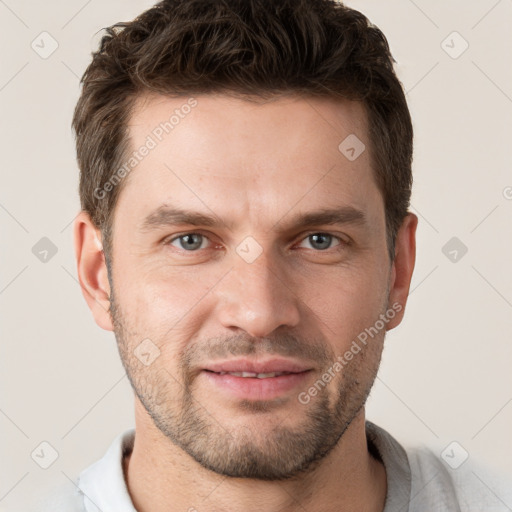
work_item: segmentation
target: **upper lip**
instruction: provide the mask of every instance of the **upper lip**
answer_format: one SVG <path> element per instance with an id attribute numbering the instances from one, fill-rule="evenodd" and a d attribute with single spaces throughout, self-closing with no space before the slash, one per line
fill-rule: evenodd
<path id="1" fill-rule="evenodd" d="M 311 367 L 299 362 L 291 360 L 279 358 L 263 360 L 258 361 L 247 359 L 234 359 L 210 363 L 203 369 L 215 372 L 241 372 L 262 373 L 283 372 L 298 373 L 312 369 Z"/>

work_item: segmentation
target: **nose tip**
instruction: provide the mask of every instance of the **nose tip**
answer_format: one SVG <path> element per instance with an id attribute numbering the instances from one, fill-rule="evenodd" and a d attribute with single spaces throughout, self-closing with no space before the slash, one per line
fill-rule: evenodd
<path id="1" fill-rule="evenodd" d="M 241 329 L 254 338 L 264 338 L 277 329 L 285 327 L 290 328 L 294 327 L 300 322 L 299 301 L 291 286 L 287 284 L 286 273 L 271 269 L 267 259 L 262 254 L 257 260 L 250 264 L 244 261 L 240 262 L 232 269 L 232 273 L 222 290 L 223 299 L 220 311 L 220 320 L 224 327 L 231 329 Z"/>
<path id="2" fill-rule="evenodd" d="M 223 323 L 225 327 L 231 328 L 242 329 L 255 340 L 263 339 L 278 329 L 296 327 L 299 317 L 294 306 L 286 304 L 282 301 L 268 300 L 263 297 L 250 296 L 249 294 L 244 300 L 232 305 L 225 313 Z"/>

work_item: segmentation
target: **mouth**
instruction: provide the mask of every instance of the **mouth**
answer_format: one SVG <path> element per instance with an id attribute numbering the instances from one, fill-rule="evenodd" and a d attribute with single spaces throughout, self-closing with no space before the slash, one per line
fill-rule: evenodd
<path id="1" fill-rule="evenodd" d="M 247 378 L 251 378 L 264 379 L 268 378 L 279 377 L 283 375 L 288 375 L 300 372 L 270 372 L 266 373 L 246 372 L 228 372 L 222 371 L 220 372 L 210 372 L 212 373 L 216 373 L 219 375 L 230 375 L 238 377 Z M 204 371 L 210 371 L 209 369 Z"/>
<path id="2" fill-rule="evenodd" d="M 232 398 L 251 400 L 270 400 L 283 397 L 290 394 L 294 390 L 299 390 L 299 385 L 303 387 L 306 379 L 313 370 L 310 366 L 288 360 L 276 359 L 257 362 L 249 360 L 234 360 L 211 364 L 201 372 L 207 378 L 207 384 L 223 395 Z"/>

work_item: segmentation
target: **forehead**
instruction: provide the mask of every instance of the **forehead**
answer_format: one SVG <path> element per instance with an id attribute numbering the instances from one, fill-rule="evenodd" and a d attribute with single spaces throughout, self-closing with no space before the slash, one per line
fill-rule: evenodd
<path id="1" fill-rule="evenodd" d="M 137 99 L 129 123 L 130 155 L 139 154 L 124 186 L 117 209 L 123 209 L 136 220 L 159 206 L 167 204 L 221 216 L 222 211 L 258 222 L 272 223 L 292 209 L 306 211 L 309 207 L 334 207 L 350 205 L 362 210 L 374 208 L 373 216 L 382 213 L 382 200 L 375 184 L 371 167 L 366 113 L 361 103 L 320 98 L 287 97 L 265 101 L 249 101 L 221 95 L 199 95 L 192 98 L 146 95 Z"/>
<path id="2" fill-rule="evenodd" d="M 277 146 L 286 149 L 290 144 L 310 140 L 312 144 L 306 148 L 313 147 L 329 133 L 326 145 L 353 134 L 367 142 L 367 117 L 364 105 L 359 102 L 346 100 L 293 95 L 285 96 L 276 96 L 270 99 L 251 97 L 244 99 L 219 94 L 174 97 L 152 94 L 143 94 L 135 100 L 128 125 L 131 142 L 135 143 L 142 140 L 149 135 L 159 143 L 165 143 L 165 139 L 179 137 L 180 132 L 189 135 L 191 124 L 197 138 L 204 138 L 205 142 L 216 139 L 221 140 L 228 136 L 238 135 L 239 141 L 250 134 L 249 144 L 254 146 L 263 141 L 270 150 L 275 150 Z M 281 136 L 277 140 L 273 135 L 277 133 Z M 336 143 L 333 149 L 339 149 Z"/>

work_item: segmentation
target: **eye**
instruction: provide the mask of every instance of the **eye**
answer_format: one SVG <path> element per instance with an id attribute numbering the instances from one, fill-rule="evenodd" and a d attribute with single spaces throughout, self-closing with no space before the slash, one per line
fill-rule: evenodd
<path id="1" fill-rule="evenodd" d="M 329 249 L 333 240 L 338 240 L 338 247 L 346 243 L 339 237 L 325 233 L 314 233 L 307 236 L 302 242 L 310 240 L 313 248 L 319 251 L 323 251 Z"/>
<path id="2" fill-rule="evenodd" d="M 199 249 L 204 249 L 208 240 L 207 237 L 199 233 L 188 233 L 172 238 L 165 242 L 166 245 L 172 245 L 179 248 L 189 252 L 194 252 Z M 175 245 L 176 242 L 179 245 Z"/>
<path id="3" fill-rule="evenodd" d="M 208 248 L 211 242 L 208 237 L 200 233 L 195 233 L 191 232 L 169 238 L 168 240 L 164 241 L 164 245 L 171 245 L 176 248 L 188 252 L 198 252 L 199 250 Z M 326 233 L 318 232 L 310 234 L 301 241 L 301 245 L 308 241 L 313 249 L 318 252 L 325 251 L 333 247 L 337 247 L 342 248 L 343 246 L 348 244 L 348 242 L 337 236 Z M 333 246 L 333 242 L 337 241 L 337 244 Z"/>

